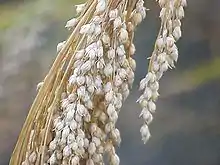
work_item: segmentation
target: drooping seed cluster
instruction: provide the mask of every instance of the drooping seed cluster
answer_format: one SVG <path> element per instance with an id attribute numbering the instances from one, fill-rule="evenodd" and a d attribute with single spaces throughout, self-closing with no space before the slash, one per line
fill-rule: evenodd
<path id="1" fill-rule="evenodd" d="M 25 165 L 39 164 L 60 165 L 101 165 L 105 164 L 104 157 L 106 161 L 113 165 L 119 165 L 120 161 L 115 148 L 120 145 L 121 141 L 120 131 L 116 127 L 119 113 L 124 102 L 128 96 L 134 80 L 134 72 L 136 67 L 136 63 L 132 56 L 135 54 L 135 47 L 133 43 L 134 31 L 137 25 L 139 25 L 146 16 L 146 9 L 144 6 L 144 0 L 89 0 L 84 4 L 76 5 L 76 9 L 77 17 L 71 19 L 66 23 L 65 27 L 72 32 L 68 40 L 62 42 L 57 45 L 57 49 L 58 55 L 50 71 L 43 82 L 39 83 L 38 88 L 39 92 L 31 109 L 28 117 L 22 130 L 10 163 L 12 165 L 20 164 Z M 157 0 L 161 8 L 160 16 L 161 20 L 161 26 L 150 61 L 147 76 L 140 81 L 140 89 L 143 93 L 137 101 L 141 105 L 142 109 L 140 117 L 144 119 L 144 123 L 140 130 L 143 142 L 146 143 L 151 135 L 148 127 L 153 119 L 153 114 L 156 109 L 155 103 L 159 95 L 159 81 L 165 71 L 169 68 L 174 68 L 174 64 L 178 58 L 178 50 L 175 42 L 181 37 L 181 20 L 184 16 L 184 8 L 186 5 L 186 0 Z"/>
<path id="2" fill-rule="evenodd" d="M 138 100 L 142 108 L 142 111 L 140 115 L 143 119 L 144 123 L 140 130 L 142 138 L 145 144 L 151 136 L 149 130 L 148 125 L 152 122 L 153 118 L 152 114 L 156 111 L 156 107 L 155 103 L 159 95 L 158 91 L 159 89 L 159 81 L 163 74 L 170 68 L 175 68 L 174 64 L 178 58 L 178 50 L 176 45 L 176 41 L 178 41 L 181 36 L 181 20 L 184 16 L 184 8 L 186 5 L 186 0 L 157 0 L 161 8 L 160 14 L 161 22 L 161 26 L 160 31 L 158 37 L 156 41 L 155 48 L 151 57 L 150 58 L 149 69 L 147 74 L 145 78 L 140 81 L 140 90 L 144 91 Z"/>
<path id="3" fill-rule="evenodd" d="M 63 91 L 60 109 L 54 116 L 53 126 L 54 128 L 54 136 L 50 142 L 48 151 L 49 155 L 47 163 L 51 165 L 58 164 L 68 164 L 70 161 L 72 165 L 76 165 L 84 162 L 88 165 L 99 164 L 104 164 L 103 155 L 107 154 L 110 164 L 114 165 L 118 165 L 120 161 L 114 147 L 120 145 L 121 140 L 120 131 L 116 128 L 116 124 L 123 101 L 128 97 L 134 78 L 134 72 L 136 64 L 132 56 L 135 52 L 135 47 L 133 43 L 134 29 L 146 16 L 143 0 L 138 1 L 135 8 L 130 15 L 127 15 L 127 10 L 126 1 L 119 2 L 116 6 L 107 8 L 108 5 L 113 6 L 112 1 L 98 0 L 95 11 L 89 22 L 81 27 L 79 32 L 84 39 L 79 49 L 73 53 L 74 61 L 72 72 L 67 85 L 67 91 Z M 66 29 L 73 30 L 79 22 L 78 18 L 73 18 L 66 23 Z M 75 6 L 78 14 L 83 11 L 85 4 Z M 66 42 L 64 41 L 57 45 L 57 51 L 62 50 Z"/>

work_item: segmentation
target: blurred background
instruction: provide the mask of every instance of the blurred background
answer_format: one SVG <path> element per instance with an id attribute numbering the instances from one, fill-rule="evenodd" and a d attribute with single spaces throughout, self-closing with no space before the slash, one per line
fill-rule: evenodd
<path id="1" fill-rule="evenodd" d="M 175 69 L 166 73 L 161 81 L 160 88 L 160 92 L 161 96 L 157 104 L 157 111 L 154 118 L 154 122 L 150 126 L 152 137 L 146 145 L 143 145 L 139 132 L 142 121 L 138 119 L 140 108 L 135 102 L 140 93 L 137 91 L 139 80 L 145 76 L 147 69 L 148 58 L 151 54 L 156 36 L 159 29 L 159 8 L 154 0 L 147 0 L 146 5 L 150 10 L 146 19 L 138 28 L 136 32 L 135 42 L 137 51 L 135 58 L 137 62 L 136 79 L 130 96 L 123 106 L 118 123 L 122 136 L 122 143 L 117 152 L 121 158 L 121 165 L 216 165 L 220 165 L 220 43 L 220 0 L 188 0 L 188 5 L 183 23 L 183 37 L 178 43 L 180 53 L 178 62 Z M 29 109 L 36 95 L 36 86 L 45 76 L 53 62 L 56 56 L 56 45 L 61 41 L 65 40 L 69 33 L 64 27 L 67 20 L 74 16 L 74 5 L 80 1 L 70 0 L 0 0 L 0 165 L 7 165 L 12 151 L 21 128 L 23 124 Z"/>

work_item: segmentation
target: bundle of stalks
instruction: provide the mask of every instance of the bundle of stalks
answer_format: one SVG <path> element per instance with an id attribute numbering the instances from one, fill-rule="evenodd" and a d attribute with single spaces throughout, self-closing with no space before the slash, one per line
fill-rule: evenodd
<path id="1" fill-rule="evenodd" d="M 146 16 L 146 11 L 143 0 L 89 0 L 88 2 L 76 6 L 77 17 L 72 19 L 67 22 L 66 27 L 71 33 L 67 40 L 58 44 L 57 49 L 58 55 L 49 72 L 42 83 L 38 85 L 39 91 L 32 105 L 19 137 L 10 161 L 10 165 L 44 165 L 48 164 L 53 165 L 85 165 L 104 164 L 105 161 L 113 165 L 118 165 L 120 160 L 116 153 L 115 147 L 119 146 L 121 141 L 120 132 L 115 125 L 118 119 L 118 115 L 123 103 L 128 96 L 134 80 L 134 72 L 136 65 L 133 56 L 135 53 L 135 47 L 133 43 L 134 33 L 135 28 Z M 151 113 L 156 109 L 154 102 L 158 95 L 158 82 L 163 72 L 167 70 L 168 66 L 173 66 L 173 62 L 178 58 L 173 53 L 176 49 L 175 42 L 180 36 L 180 11 L 184 5 L 185 0 L 159 0 L 159 3 L 162 8 L 161 15 L 162 25 L 151 60 L 151 64 L 147 76 L 141 82 L 141 89 L 145 89 L 144 94 L 138 100 L 143 108 L 141 115 L 144 119 L 145 123 L 141 128 L 142 139 L 145 143 L 150 137 L 148 125 L 152 119 Z M 155 70 L 156 61 L 159 68 Z M 169 61 L 166 60 L 168 56 L 171 57 Z M 104 162 L 104 156 L 108 157 Z M 172 46 L 172 51 L 168 49 Z"/>

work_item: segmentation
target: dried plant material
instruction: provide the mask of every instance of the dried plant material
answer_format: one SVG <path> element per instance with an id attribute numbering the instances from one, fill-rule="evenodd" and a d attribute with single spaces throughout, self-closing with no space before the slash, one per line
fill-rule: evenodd
<path id="1" fill-rule="evenodd" d="M 140 115 L 144 120 L 144 123 L 140 130 L 142 136 L 142 140 L 146 143 L 150 137 L 150 133 L 148 129 L 148 125 L 150 124 L 153 119 L 152 114 L 156 111 L 156 107 L 155 103 L 159 95 L 158 91 L 159 89 L 159 81 L 164 73 L 170 68 L 175 68 L 174 63 L 177 62 L 178 56 L 178 49 L 176 43 L 181 36 L 181 20 L 184 16 L 184 11 L 183 9 L 186 5 L 186 0 L 157 0 L 161 8 L 160 15 L 161 21 L 161 25 L 160 29 L 155 45 L 150 61 L 147 76 L 141 80 L 139 89 L 144 91 L 143 93 L 137 101 L 139 102 L 142 108 L 142 111 Z"/>
<path id="2" fill-rule="evenodd" d="M 38 165 L 64 165 L 68 164 L 75 165 L 84 164 L 89 165 L 100 164 L 104 164 L 104 160 L 103 156 L 107 155 L 109 164 L 118 165 L 120 161 L 115 148 L 120 145 L 121 141 L 120 132 L 116 127 L 119 113 L 124 102 L 128 96 L 134 80 L 134 72 L 136 67 L 136 63 L 132 56 L 135 54 L 135 47 L 133 43 L 134 31 L 137 25 L 141 23 L 146 16 L 146 10 L 143 0 L 90 0 L 84 4 L 76 5 L 77 18 L 72 18 L 67 22 L 65 27 L 72 32 L 68 39 L 58 44 L 57 49 L 58 55 L 53 65 L 45 79 L 36 87 L 39 91 L 28 115 L 11 158 L 10 165 L 27 165 L 31 164 Z M 146 77 L 140 82 L 140 90 L 145 90 L 138 100 L 143 109 L 140 116 L 144 119 L 145 123 L 141 128 L 141 133 L 144 144 L 150 137 L 150 132 L 148 126 L 153 120 L 152 114 L 156 109 L 155 102 L 158 96 L 159 80 L 163 73 L 170 67 L 174 67 L 174 61 L 177 61 L 178 53 L 175 43 L 181 36 L 180 21 L 184 15 L 183 7 L 187 4 L 185 0 L 158 0 L 162 9 L 160 15 L 162 24 L 152 57 L 150 62 L 149 71 Z"/>

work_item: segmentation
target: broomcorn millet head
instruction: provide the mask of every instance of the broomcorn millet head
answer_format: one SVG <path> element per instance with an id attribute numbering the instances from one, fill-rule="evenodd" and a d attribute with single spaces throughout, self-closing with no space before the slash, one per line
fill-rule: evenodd
<path id="1" fill-rule="evenodd" d="M 77 17 L 69 20 L 65 26 L 71 33 L 68 39 L 58 44 L 57 49 L 58 55 L 51 69 L 43 82 L 38 85 L 39 92 L 32 106 L 22 130 L 10 161 L 11 165 L 19 164 L 26 165 L 32 164 L 41 165 L 65 165 L 69 164 L 73 165 L 86 164 L 86 165 L 105 164 L 103 155 L 107 155 L 109 164 L 115 165 L 119 165 L 120 161 L 119 157 L 116 153 L 116 147 L 120 145 L 121 141 L 120 131 L 116 127 L 116 123 L 123 103 L 129 95 L 134 79 L 134 72 L 136 67 L 136 63 L 132 56 L 135 54 L 135 47 L 133 43 L 134 33 L 137 25 L 139 25 L 146 16 L 146 10 L 143 0 L 90 0 L 84 4 L 76 5 L 76 9 Z M 185 0 L 158 0 L 159 4 L 162 9 L 160 14 L 161 22 L 161 28 L 156 42 L 154 51 L 150 60 L 149 71 L 145 78 L 140 82 L 140 90 L 145 90 L 138 100 L 142 108 L 140 116 L 144 119 L 144 123 L 140 130 L 144 144 L 151 137 L 148 125 L 154 120 L 152 115 L 156 109 L 155 101 L 158 98 L 159 80 L 165 71 L 170 67 L 174 67 L 174 63 L 178 57 L 178 51 L 175 43 L 181 36 L 180 21 L 184 16 L 184 12 L 183 7 L 187 6 Z"/>
<path id="2" fill-rule="evenodd" d="M 153 119 L 152 114 L 156 111 L 156 107 L 155 103 L 159 95 L 158 91 L 159 89 L 159 81 L 165 72 L 170 68 L 175 68 L 174 63 L 177 62 L 178 56 L 178 51 L 176 43 L 181 36 L 181 20 L 184 16 L 184 9 L 182 8 L 186 6 L 186 0 L 157 0 L 161 8 L 160 14 L 161 24 L 160 31 L 158 35 L 152 55 L 150 58 L 150 61 L 147 75 L 140 82 L 140 88 L 138 88 L 144 92 L 137 101 L 141 106 L 142 110 L 140 116 L 144 119 L 144 123 L 140 130 L 142 136 L 142 140 L 146 143 L 151 136 L 149 131 L 148 126 Z"/>

